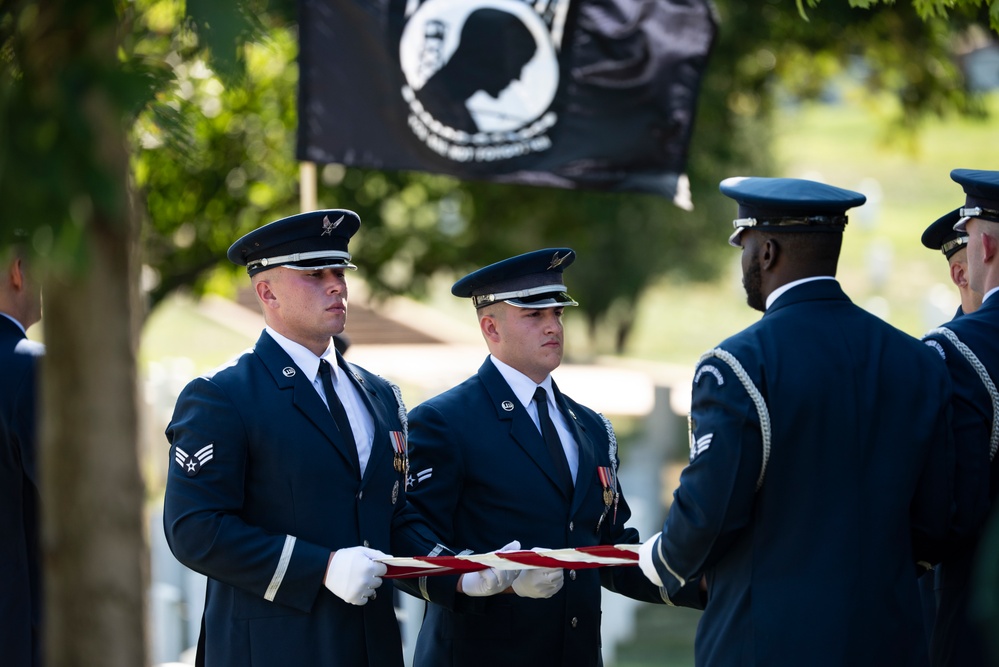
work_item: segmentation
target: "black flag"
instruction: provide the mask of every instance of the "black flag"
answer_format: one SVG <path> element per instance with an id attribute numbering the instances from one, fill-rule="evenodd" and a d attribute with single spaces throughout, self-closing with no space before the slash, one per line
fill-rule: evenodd
<path id="1" fill-rule="evenodd" d="M 415 170 L 449 174 L 459 178 L 562 187 L 656 193 L 683 204 L 686 160 L 698 90 L 717 27 L 708 0 L 332 0 L 300 0 L 301 28 L 298 157 L 302 160 L 393 170 Z"/>

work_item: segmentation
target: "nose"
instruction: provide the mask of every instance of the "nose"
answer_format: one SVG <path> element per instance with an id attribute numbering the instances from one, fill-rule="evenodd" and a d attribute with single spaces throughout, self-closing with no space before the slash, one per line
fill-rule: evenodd
<path id="1" fill-rule="evenodd" d="M 563 328 L 563 324 L 561 318 L 556 315 L 552 310 L 548 310 L 547 313 L 545 323 L 545 329 L 547 333 L 560 333 Z"/>
<path id="2" fill-rule="evenodd" d="M 346 286 L 346 282 L 344 277 L 336 272 L 330 271 L 325 277 L 327 293 L 332 294 L 344 293 Z"/>

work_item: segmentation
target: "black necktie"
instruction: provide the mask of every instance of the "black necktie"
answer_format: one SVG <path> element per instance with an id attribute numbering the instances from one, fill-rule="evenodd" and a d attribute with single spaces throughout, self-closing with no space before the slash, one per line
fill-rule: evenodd
<path id="1" fill-rule="evenodd" d="M 331 366 L 327 360 L 321 359 L 319 370 L 330 413 L 333 417 L 337 427 L 352 451 L 356 452 L 356 442 L 345 410 L 333 386 L 331 374 Z"/>
<path id="2" fill-rule="evenodd" d="M 533 395 L 537 407 L 542 434 L 558 473 L 563 488 L 570 491 L 573 486 L 571 475 L 565 453 L 556 429 L 549 412 L 547 400 L 547 393 L 544 388 L 538 387 Z"/>

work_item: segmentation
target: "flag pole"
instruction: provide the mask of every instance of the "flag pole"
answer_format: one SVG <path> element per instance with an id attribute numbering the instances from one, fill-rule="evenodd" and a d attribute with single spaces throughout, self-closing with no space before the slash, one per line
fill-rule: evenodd
<path id="1" fill-rule="evenodd" d="M 300 210 L 304 212 L 317 210 L 318 206 L 317 201 L 317 174 L 316 163 L 304 161 L 300 163 Z"/>

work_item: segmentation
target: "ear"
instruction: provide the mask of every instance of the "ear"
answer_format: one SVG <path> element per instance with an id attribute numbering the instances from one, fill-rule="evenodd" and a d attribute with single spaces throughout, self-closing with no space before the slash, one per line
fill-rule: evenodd
<path id="1" fill-rule="evenodd" d="M 488 314 L 482 314 L 479 319 L 480 330 L 487 341 L 495 343 L 499 341 L 501 337 L 496 316 Z"/>
<path id="2" fill-rule="evenodd" d="M 999 241 L 984 229 L 981 236 L 982 240 L 982 260 L 985 262 L 990 262 L 996 255 L 998 249 L 999 251 Z"/>
<path id="3" fill-rule="evenodd" d="M 24 287 L 24 274 L 22 264 L 22 259 L 17 257 L 11 262 L 10 267 L 9 278 L 11 287 L 16 291 L 21 291 Z"/>
<path id="4" fill-rule="evenodd" d="M 778 242 L 775 238 L 771 237 L 766 239 L 760 247 L 760 265 L 763 270 L 772 270 L 776 264 L 781 253 L 781 249 Z"/>
<path id="5" fill-rule="evenodd" d="M 260 279 L 254 283 L 254 288 L 257 296 L 263 308 L 268 308 L 273 309 L 278 307 L 278 297 L 274 292 L 269 281 L 265 279 Z"/>
<path id="6" fill-rule="evenodd" d="M 964 288 L 968 286 L 968 282 L 966 266 L 963 262 L 955 261 L 950 264 L 950 275 L 954 285 L 960 288 Z"/>

